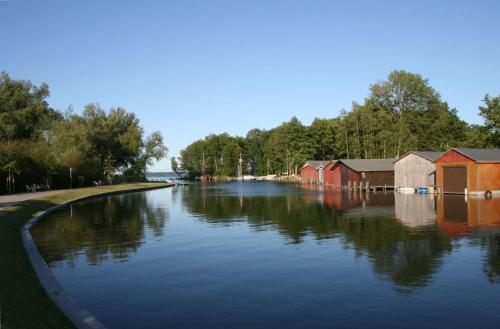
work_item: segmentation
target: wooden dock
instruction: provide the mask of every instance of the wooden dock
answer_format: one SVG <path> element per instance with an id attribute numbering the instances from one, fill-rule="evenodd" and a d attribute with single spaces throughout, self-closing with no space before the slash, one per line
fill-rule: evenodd
<path id="1" fill-rule="evenodd" d="M 382 185 L 370 185 L 368 181 L 363 184 L 363 182 L 359 182 L 359 186 L 358 184 L 352 184 L 349 180 L 347 187 L 348 191 L 373 191 L 371 192 L 378 191 L 382 190 L 381 191 L 393 190 L 396 188 L 392 185 L 386 185 L 388 184 Z"/>
<path id="2" fill-rule="evenodd" d="M 371 191 L 383 190 L 384 191 L 390 190 L 394 190 L 394 186 L 391 186 L 386 185 L 382 186 L 370 186 L 369 189 Z"/>

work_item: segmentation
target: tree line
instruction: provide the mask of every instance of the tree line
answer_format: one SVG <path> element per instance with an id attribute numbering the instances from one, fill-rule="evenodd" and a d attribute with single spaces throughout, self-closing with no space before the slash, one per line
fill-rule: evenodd
<path id="1" fill-rule="evenodd" d="M 0 192 L 25 191 L 25 185 L 45 184 L 58 188 L 91 185 L 96 181 L 110 181 L 114 178 L 121 180 L 143 180 L 146 168 L 154 159 L 158 160 L 166 156 L 167 150 L 159 131 L 146 137 L 137 117 L 123 108 L 115 107 L 107 111 L 96 104 L 87 104 L 81 114 L 75 114 L 71 108 L 63 113 L 50 107 L 47 101 L 49 90 L 47 84 L 43 83 L 39 86 L 33 85 L 30 81 L 12 79 L 7 73 L 1 72 L 0 80 L 0 177 L 4 183 L 0 185 Z"/>
<path id="2" fill-rule="evenodd" d="M 298 173 L 304 162 L 311 159 L 326 160 L 345 158 L 388 158 L 399 157 L 412 150 L 443 151 L 451 147 L 472 147 L 477 148 L 500 147 L 500 96 L 493 97 L 486 95 L 479 109 L 479 115 L 485 120 L 483 125 L 471 125 L 458 117 L 456 109 L 450 107 L 421 75 L 401 70 L 397 70 L 390 73 L 386 79 L 370 86 L 368 95 L 363 103 L 353 103 L 350 111 L 342 110 L 339 116 L 329 119 L 316 118 L 309 126 L 304 125 L 295 117 L 270 130 L 252 129 L 243 137 L 226 134 L 212 134 L 191 144 L 181 151 L 180 166 L 194 177 L 204 172 L 211 175 L 236 176 L 240 155 L 243 160 L 244 171 L 255 175 Z"/>

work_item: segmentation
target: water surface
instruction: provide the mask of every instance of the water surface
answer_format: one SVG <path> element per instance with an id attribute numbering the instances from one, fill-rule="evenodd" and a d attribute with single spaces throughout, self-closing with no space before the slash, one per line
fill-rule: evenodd
<path id="1" fill-rule="evenodd" d="M 32 233 L 42 254 L 65 289 L 110 328 L 473 328 L 497 328 L 500 319 L 500 199 L 488 200 L 467 199 L 462 196 L 441 197 L 387 193 L 343 193 L 285 184 L 247 182 L 238 183 L 195 185 L 114 196 L 81 202 L 55 212 L 33 228 Z"/>

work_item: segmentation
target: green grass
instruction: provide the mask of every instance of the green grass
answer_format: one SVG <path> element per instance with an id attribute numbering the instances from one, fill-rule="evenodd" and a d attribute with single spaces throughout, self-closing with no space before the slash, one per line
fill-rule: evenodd
<path id="1" fill-rule="evenodd" d="M 0 329 L 29 329 L 46 328 L 54 329 L 75 328 L 69 320 L 50 299 L 41 285 L 32 267 L 24 248 L 20 232 L 23 225 L 36 213 L 65 202 L 83 197 L 107 193 L 117 193 L 123 191 L 139 189 L 146 189 L 167 185 L 156 183 L 135 183 L 76 189 L 58 194 L 43 197 L 22 202 L 0 211 Z"/>

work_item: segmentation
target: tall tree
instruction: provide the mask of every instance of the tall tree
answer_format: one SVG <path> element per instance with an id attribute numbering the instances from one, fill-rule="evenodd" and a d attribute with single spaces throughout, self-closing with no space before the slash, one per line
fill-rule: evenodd
<path id="1" fill-rule="evenodd" d="M 267 172 L 267 161 L 269 156 L 266 152 L 266 146 L 268 142 L 269 136 L 269 132 L 265 130 L 256 129 L 252 129 L 246 134 L 245 141 L 246 147 L 248 160 L 252 162 L 252 168 L 255 174 L 261 175 L 265 175 Z"/>
<path id="2" fill-rule="evenodd" d="M 396 151 L 396 157 L 399 157 L 405 148 L 405 144 L 408 143 L 411 132 L 410 124 L 412 118 L 416 118 L 412 114 L 425 112 L 429 110 L 429 105 L 432 100 L 439 100 L 439 95 L 434 89 L 430 87 L 427 80 L 423 79 L 421 75 L 411 73 L 401 70 L 397 70 L 390 73 L 387 80 L 377 83 L 371 86 L 369 99 L 376 105 L 389 112 L 393 117 L 398 133 Z M 414 145 L 406 145 L 408 148 Z"/>
<path id="3" fill-rule="evenodd" d="M 269 143 L 267 153 L 271 158 L 271 164 L 275 171 L 280 172 L 292 173 L 302 166 L 304 162 L 313 157 L 314 155 L 313 145 L 309 133 L 306 128 L 295 116 L 290 121 L 286 122 L 270 131 Z"/>
<path id="4" fill-rule="evenodd" d="M 90 104 L 85 107 L 82 117 L 85 125 L 85 128 L 88 132 L 88 137 L 102 163 L 111 155 L 114 160 L 117 169 L 126 169 L 140 152 L 143 143 L 142 139 L 143 131 L 139 125 L 139 121 L 134 114 L 126 111 L 122 108 L 113 108 L 107 113 L 97 104 Z"/>
<path id="5" fill-rule="evenodd" d="M 171 162 L 171 167 L 172 171 L 174 171 L 177 175 L 179 168 L 179 166 L 177 161 L 175 157 L 173 156 L 170 158 Z"/>
<path id="6" fill-rule="evenodd" d="M 329 119 L 323 119 L 315 118 L 311 125 L 309 127 L 309 131 L 311 138 L 312 144 L 314 148 L 314 158 L 319 159 L 325 160 L 332 159 L 336 156 L 335 147 L 335 120 Z"/>
<path id="7" fill-rule="evenodd" d="M 59 113 L 49 107 L 46 99 L 49 95 L 49 89 L 46 83 L 42 83 L 39 87 L 32 85 L 31 81 L 11 79 L 7 73 L 3 72 L 0 75 L 0 140 L 6 141 L 16 139 L 39 139 L 43 137 L 43 133 L 47 131 L 53 121 L 60 118 Z"/>
<path id="8" fill-rule="evenodd" d="M 500 96 L 492 97 L 487 94 L 483 100 L 485 106 L 479 106 L 480 115 L 484 120 L 484 126 L 489 134 L 487 141 L 490 147 L 500 147 Z"/>
<path id="9" fill-rule="evenodd" d="M 19 186 L 30 185 L 36 182 L 46 182 L 48 177 L 54 170 L 54 161 L 45 138 L 50 128 L 62 118 L 59 113 L 49 107 L 46 99 L 49 95 L 49 87 L 43 83 L 38 87 L 33 85 L 30 81 L 13 79 L 3 71 L 0 75 L 0 169 L 5 168 L 0 171 L 0 181 L 6 181 L 3 177 L 10 177 L 8 186 L 0 186 L 0 191 L 13 190 L 11 182 L 15 182 L 18 187 L 17 191 L 20 191 Z"/>
<path id="10" fill-rule="evenodd" d="M 342 110 L 338 117 L 331 119 L 315 119 L 309 127 L 304 126 L 296 117 L 268 131 L 256 129 L 250 130 L 242 143 L 236 142 L 241 147 L 245 163 L 253 161 L 252 166 L 257 174 L 265 175 L 270 167 L 274 173 L 293 173 L 309 159 L 325 160 L 339 158 L 387 158 L 398 157 L 409 151 L 416 150 L 440 151 L 455 146 L 481 147 L 498 145 L 498 98 L 487 97 L 481 112 L 485 120 L 485 126 L 469 126 L 457 116 L 457 111 L 441 100 L 439 93 L 430 86 L 428 81 L 418 74 L 402 71 L 392 71 L 386 79 L 371 86 L 370 93 L 363 103 L 353 102 L 350 112 Z M 222 151 L 229 141 L 240 139 L 226 134 L 209 136 L 188 146 L 182 153 L 182 162 L 195 171 L 202 152 L 207 155 L 215 154 L 223 161 Z M 231 153 L 229 147 L 225 147 L 226 159 Z M 216 174 L 222 174 L 222 170 L 211 170 Z M 210 163 L 219 161 L 206 160 Z"/>

